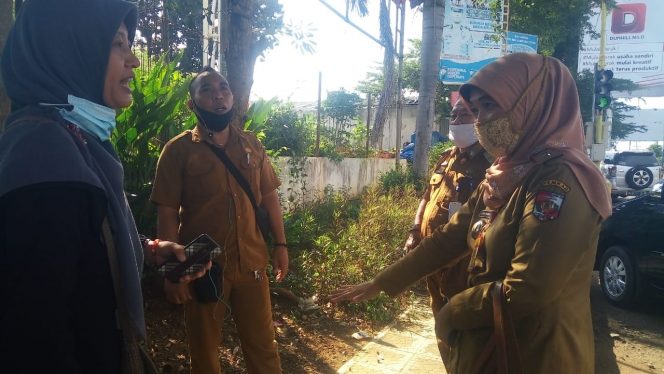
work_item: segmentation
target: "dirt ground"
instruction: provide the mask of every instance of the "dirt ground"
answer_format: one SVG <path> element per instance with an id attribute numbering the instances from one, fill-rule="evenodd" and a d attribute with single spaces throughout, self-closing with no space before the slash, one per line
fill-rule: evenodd
<path id="1" fill-rule="evenodd" d="M 303 373 L 333 373 L 356 353 L 366 342 L 354 339 L 350 336 L 359 329 L 373 335 L 383 327 L 343 314 L 339 309 L 324 305 L 319 310 L 304 313 L 290 300 L 273 295 L 274 318 L 284 373 L 292 374 Z M 602 294 L 595 274 L 591 295 L 596 351 L 596 374 L 664 373 L 664 300 L 658 299 L 637 308 L 628 310 L 617 308 L 607 303 Z M 156 284 L 150 282 L 146 287 L 146 311 L 150 351 L 163 373 L 188 373 L 189 365 L 181 307 L 169 304 L 164 299 Z M 244 373 L 244 365 L 235 328 L 231 320 L 227 319 L 220 355 L 225 373 Z"/>
<path id="2" fill-rule="evenodd" d="M 370 323 L 344 314 L 339 309 L 326 305 L 321 305 L 320 309 L 303 313 L 295 303 L 278 295 L 272 295 L 274 320 L 282 363 L 283 372 L 288 374 L 309 373 L 333 373 L 356 353 L 366 342 L 352 338 L 352 334 L 361 330 L 373 335 L 384 326 Z M 167 303 L 157 284 L 148 281 L 144 287 L 146 305 L 146 318 L 149 341 L 148 347 L 159 369 L 164 373 L 189 373 L 189 365 L 182 307 Z M 244 365 L 237 332 L 231 318 L 227 318 L 224 327 L 223 347 L 219 348 L 224 373 L 245 373 Z"/>
<path id="3" fill-rule="evenodd" d="M 652 299 L 640 306 L 630 309 L 623 309 L 615 307 L 608 303 L 602 294 L 599 284 L 597 273 L 595 273 L 591 290 L 591 297 L 593 320 L 593 326 L 595 334 L 596 366 L 596 373 L 601 374 L 664 373 L 664 299 L 660 298 Z"/>

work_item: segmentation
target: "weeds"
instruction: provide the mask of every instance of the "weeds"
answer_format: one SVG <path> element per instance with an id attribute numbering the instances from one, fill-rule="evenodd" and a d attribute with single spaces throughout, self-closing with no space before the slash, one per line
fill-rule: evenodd
<path id="1" fill-rule="evenodd" d="M 322 298 L 341 285 L 357 283 L 368 280 L 381 270 L 395 261 L 398 257 L 419 198 L 412 185 L 402 185 L 400 189 L 394 188 L 383 194 L 381 186 L 368 189 L 359 199 L 350 198 L 346 193 L 327 190 L 323 199 L 315 203 L 306 205 L 286 215 L 287 236 L 291 250 L 291 267 L 293 271 L 286 285 L 297 293 L 308 295 L 318 293 Z M 405 297 L 390 298 L 384 294 L 374 299 L 363 303 L 347 305 L 350 311 L 363 314 L 368 318 L 379 321 L 389 320 L 401 311 L 405 301 Z"/>

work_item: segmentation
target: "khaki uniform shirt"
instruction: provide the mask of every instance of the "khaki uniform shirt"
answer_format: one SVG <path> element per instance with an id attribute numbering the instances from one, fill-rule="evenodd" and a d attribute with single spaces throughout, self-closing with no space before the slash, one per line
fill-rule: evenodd
<path id="1" fill-rule="evenodd" d="M 254 210 L 248 197 L 240 185 L 195 129 L 186 131 L 170 140 L 164 147 L 159 160 L 151 197 L 152 202 L 174 208 L 179 209 L 180 223 L 178 233 L 178 241 L 184 245 L 205 232 L 226 249 L 222 259 L 240 266 L 240 271 L 253 271 L 265 269 L 267 264 L 267 248 L 255 221 Z M 230 134 L 225 150 L 228 156 L 249 183 L 258 205 L 262 204 L 262 196 L 275 190 L 281 184 L 262 145 L 252 134 L 243 132 L 233 126 L 229 126 Z"/>
<path id="2" fill-rule="evenodd" d="M 470 288 L 454 296 L 438 315 L 437 325 L 446 326 L 458 332 L 457 338 L 452 342 L 451 363 L 454 373 L 469 373 L 492 333 L 492 309 L 490 287 L 493 282 L 503 280 L 508 301 L 508 308 L 512 315 L 525 373 L 594 373 L 594 345 L 589 296 L 590 285 L 601 221 L 601 217 L 590 204 L 571 170 L 559 159 L 553 158 L 536 165 L 489 224 L 482 199 L 483 187 L 479 188 L 448 224 L 438 229 L 405 257 L 380 273 L 375 280 L 381 289 L 394 296 L 423 276 L 442 266 L 446 267 L 471 252 Z M 478 233 L 485 225 L 483 246 L 477 246 Z"/>
<path id="3" fill-rule="evenodd" d="M 421 227 L 421 234 L 423 238 L 430 235 L 438 226 L 444 225 L 455 211 L 454 203 L 461 204 L 466 202 L 474 190 L 484 178 L 486 169 L 491 165 L 491 156 L 483 149 L 479 143 L 475 143 L 462 153 L 458 147 L 450 148 L 443 153 L 435 166 L 424 196 L 428 201 L 423 215 Z M 449 210 L 452 202 L 453 208 Z"/>

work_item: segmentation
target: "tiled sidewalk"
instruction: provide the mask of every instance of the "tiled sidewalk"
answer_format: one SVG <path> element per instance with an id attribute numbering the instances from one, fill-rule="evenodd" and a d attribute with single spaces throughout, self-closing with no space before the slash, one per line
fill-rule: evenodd
<path id="1" fill-rule="evenodd" d="M 395 323 L 387 327 L 371 340 L 336 372 L 340 374 L 350 373 L 354 374 L 359 373 L 365 374 L 402 373 L 416 374 L 423 373 L 430 374 L 446 372 L 439 355 L 434 334 L 434 321 L 426 298 L 421 298 L 407 311 L 399 317 Z"/>

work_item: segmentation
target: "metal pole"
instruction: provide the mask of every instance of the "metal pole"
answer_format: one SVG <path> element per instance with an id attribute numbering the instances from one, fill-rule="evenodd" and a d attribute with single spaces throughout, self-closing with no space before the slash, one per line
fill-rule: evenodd
<path id="1" fill-rule="evenodd" d="M 318 89 L 318 94 L 317 117 L 316 137 L 315 156 L 319 157 L 320 153 L 319 151 L 320 141 L 320 137 L 321 115 L 321 102 L 322 80 L 322 72 L 319 72 Z"/>
<path id="2" fill-rule="evenodd" d="M 366 155 L 368 158 L 369 154 L 370 131 L 370 130 L 372 103 L 372 98 L 371 93 L 367 93 L 367 112 L 366 133 Z"/>
<path id="3" fill-rule="evenodd" d="M 397 22 L 400 24 L 399 29 L 399 41 L 398 64 L 397 100 L 396 139 L 395 163 L 399 166 L 400 158 L 401 141 L 402 119 L 402 114 L 403 100 L 402 96 L 403 74 L 403 58 L 404 38 L 405 16 L 405 1 L 401 1 L 398 6 L 397 11 Z"/>
<path id="4" fill-rule="evenodd" d="M 321 3 L 334 13 L 341 18 L 347 23 L 380 45 L 386 48 L 387 48 L 381 41 L 370 34 L 352 22 L 346 17 L 331 6 L 323 0 L 319 0 L 320 4 Z"/>
<path id="5" fill-rule="evenodd" d="M 600 3 L 601 7 L 600 16 L 601 20 L 600 41 L 600 54 L 597 69 L 602 70 L 605 66 L 605 54 L 606 32 L 606 22 L 607 10 L 605 0 L 601 0 Z M 604 140 L 603 137 L 604 130 L 603 117 L 604 115 L 603 110 L 597 110 L 594 106 L 592 111 L 596 111 L 595 115 L 594 132 L 594 144 L 602 144 Z M 593 76 L 593 85 L 595 82 L 596 76 Z"/>

